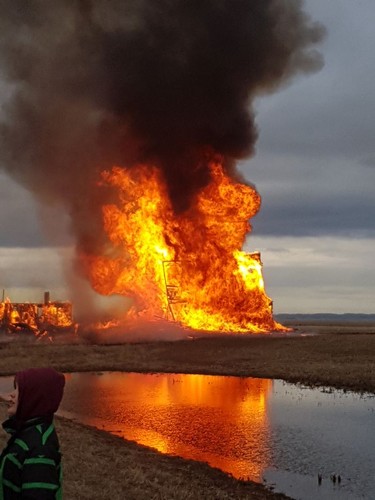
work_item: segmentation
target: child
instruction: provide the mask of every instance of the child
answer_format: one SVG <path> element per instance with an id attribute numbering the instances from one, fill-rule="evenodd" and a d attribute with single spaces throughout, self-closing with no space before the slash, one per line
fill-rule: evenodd
<path id="1" fill-rule="evenodd" d="M 57 435 L 53 423 L 53 417 L 58 408 L 62 398 L 65 382 L 64 375 L 51 368 L 36 368 L 18 372 L 15 376 L 14 381 L 15 390 L 6 398 L 9 418 L 3 424 L 3 428 L 10 434 L 10 438 L 0 457 L 0 500 L 62 500 L 61 467 L 61 457 Z"/>

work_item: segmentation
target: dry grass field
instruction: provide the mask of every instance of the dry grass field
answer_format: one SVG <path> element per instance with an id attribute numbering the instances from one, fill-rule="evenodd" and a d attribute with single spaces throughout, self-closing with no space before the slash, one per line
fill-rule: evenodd
<path id="1" fill-rule="evenodd" d="M 207 335 L 188 340 L 159 342 L 119 343 L 100 344 L 94 337 L 90 340 L 75 338 L 73 343 L 67 343 L 68 337 L 59 336 L 55 342 L 44 341 L 35 341 L 33 335 L 12 337 L 13 342 L 0 342 L 0 374 L 5 375 L 33 366 L 52 366 L 64 372 L 85 371 L 122 371 L 214 374 L 282 379 L 288 382 L 325 386 L 362 392 L 375 392 L 375 326 L 369 326 L 305 325 L 298 328 L 302 335 L 297 334 L 284 336 L 260 335 Z"/>
<path id="2" fill-rule="evenodd" d="M 51 366 L 64 372 L 93 371 L 176 372 L 277 378 L 290 382 L 375 393 L 375 326 L 317 325 L 298 325 L 298 334 L 283 336 L 204 336 L 181 341 L 111 344 L 100 345 L 95 339 L 75 339 L 74 343 L 65 343 L 68 338 L 60 337 L 54 342 L 35 340 L 29 337 L 21 337 L 0 343 L 0 374 L 7 375 L 28 367 Z M 57 424 L 64 456 L 65 500 L 170 499 L 274 499 L 287 497 L 275 494 L 252 482 L 237 480 L 205 464 L 164 455 L 114 436 L 58 417 Z M 4 444 L 6 437 L 2 434 L 0 444 Z"/>

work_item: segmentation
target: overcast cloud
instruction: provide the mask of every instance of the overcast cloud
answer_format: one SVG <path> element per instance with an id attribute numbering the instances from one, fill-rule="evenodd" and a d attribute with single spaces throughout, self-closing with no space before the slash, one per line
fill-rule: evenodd
<path id="1" fill-rule="evenodd" d="M 259 135 L 255 157 L 241 163 L 241 168 L 247 179 L 255 184 L 262 197 L 262 211 L 252 220 L 253 232 L 245 245 L 248 250 L 262 250 L 267 291 L 274 301 L 276 312 L 374 312 L 374 298 L 375 266 L 373 256 L 375 237 L 375 101 L 374 96 L 375 66 L 375 4 L 373 0 L 306 0 L 304 9 L 327 28 L 327 36 L 319 48 L 325 59 L 324 67 L 316 74 L 298 77 L 287 87 L 275 94 L 258 99 L 256 106 Z M 22 286 L 22 276 L 25 276 L 24 286 L 44 286 L 31 278 L 37 276 L 40 263 L 35 257 L 29 261 L 27 247 L 44 247 L 43 252 L 57 255 L 54 249 L 44 248 L 52 242 L 46 238 L 45 228 L 54 228 L 53 245 L 70 245 L 67 218 L 55 207 L 41 223 L 38 208 L 28 193 L 1 174 L 0 179 L 0 247 L 23 247 L 18 253 L 12 250 L 13 259 L 5 259 L 6 250 L 2 250 L 0 264 L 0 285 L 5 287 Z M 45 286 L 56 287 L 61 277 L 58 260 L 42 254 L 49 263 L 51 281 L 45 280 Z M 13 269 L 17 269 L 21 260 L 23 272 L 17 274 L 17 283 L 12 283 Z M 30 274 L 27 263 L 34 269 Z"/>
<path id="2" fill-rule="evenodd" d="M 243 169 L 257 186 L 263 198 L 263 208 L 253 223 L 257 234 L 312 235 L 329 235 L 374 237 L 375 196 L 375 104 L 374 93 L 375 61 L 373 50 L 375 43 L 375 5 L 371 0 L 354 2 L 350 0 L 312 0 L 306 2 L 307 10 L 327 27 L 327 36 L 321 47 L 325 62 L 324 68 L 316 74 L 298 79 L 289 87 L 280 93 L 266 97 L 258 102 L 258 123 L 260 134 L 255 158 L 245 163 Z"/>

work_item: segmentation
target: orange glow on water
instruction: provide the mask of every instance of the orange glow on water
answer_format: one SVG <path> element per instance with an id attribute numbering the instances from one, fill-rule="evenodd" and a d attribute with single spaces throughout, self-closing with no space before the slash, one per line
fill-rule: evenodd
<path id="1" fill-rule="evenodd" d="M 106 429 L 125 438 L 156 449 L 161 452 L 206 462 L 238 477 L 243 477 L 258 481 L 262 481 L 262 472 L 269 462 L 268 434 L 267 397 L 272 387 L 272 381 L 263 379 L 245 379 L 230 377 L 164 374 L 160 375 L 110 373 L 88 379 L 88 375 L 74 375 L 83 391 L 78 398 L 83 408 L 69 408 L 69 396 L 67 395 L 64 409 L 85 415 L 81 421 Z M 249 448 L 253 461 L 243 459 L 244 446 Z M 68 384 L 74 384 L 74 377 Z"/>

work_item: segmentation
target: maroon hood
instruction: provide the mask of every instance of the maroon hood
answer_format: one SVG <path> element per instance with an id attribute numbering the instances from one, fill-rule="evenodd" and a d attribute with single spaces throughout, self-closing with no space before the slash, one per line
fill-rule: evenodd
<path id="1" fill-rule="evenodd" d="M 52 417 L 57 410 L 62 399 L 65 382 L 65 378 L 63 374 L 58 372 L 51 368 L 32 368 L 15 373 L 15 383 L 17 384 L 19 392 L 17 411 L 15 417 L 18 422 L 22 423 L 33 417 Z"/>

